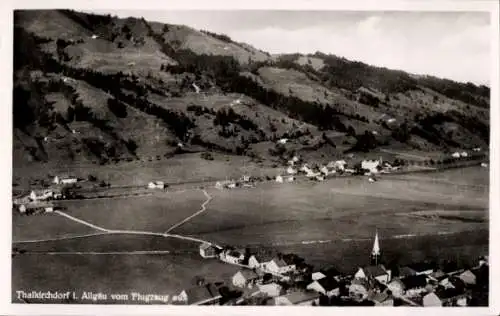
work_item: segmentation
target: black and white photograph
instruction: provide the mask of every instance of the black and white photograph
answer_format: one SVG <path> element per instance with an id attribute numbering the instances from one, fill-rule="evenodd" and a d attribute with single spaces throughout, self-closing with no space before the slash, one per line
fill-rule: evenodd
<path id="1" fill-rule="evenodd" d="M 12 156 L 10 219 L 5 220 L 11 228 L 10 304 L 115 305 L 169 305 L 254 306 L 369 307 L 491 307 L 490 240 L 490 163 L 492 150 L 492 102 L 494 51 L 492 36 L 497 19 L 488 10 L 450 10 L 244 9 L 110 9 L 72 8 L 38 9 L 13 9 L 12 14 L 13 50 L 11 87 L 12 103 L 11 147 L 2 154 Z"/>

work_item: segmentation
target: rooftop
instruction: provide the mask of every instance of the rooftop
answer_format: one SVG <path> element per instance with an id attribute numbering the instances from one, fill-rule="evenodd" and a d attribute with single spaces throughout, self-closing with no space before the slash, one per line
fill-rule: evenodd
<path id="1" fill-rule="evenodd" d="M 320 294 L 312 291 L 307 291 L 305 292 L 293 292 L 289 294 L 281 296 L 282 298 L 286 298 L 287 300 L 293 304 L 298 304 L 302 302 L 308 301 L 316 299 L 320 297 Z"/>
<path id="2" fill-rule="evenodd" d="M 217 288 L 212 284 L 207 284 L 207 285 L 195 287 L 185 290 L 188 300 L 188 304 L 193 304 L 210 299 L 220 297 L 220 294 Z"/>
<path id="3" fill-rule="evenodd" d="M 401 279 L 401 281 L 406 289 L 412 289 L 425 287 L 427 284 L 427 280 L 426 276 L 422 275 L 414 275 L 412 276 L 408 276 Z"/>
<path id="4" fill-rule="evenodd" d="M 375 277 L 380 276 L 387 274 L 387 272 L 384 266 L 382 265 L 378 265 L 376 266 L 367 266 L 363 268 L 363 270 L 367 276 Z"/>
<path id="5" fill-rule="evenodd" d="M 319 280 L 315 281 L 318 282 L 326 291 L 330 291 L 334 289 L 339 288 L 340 284 L 335 280 L 331 278 L 327 277 L 328 278 L 323 278 Z"/>

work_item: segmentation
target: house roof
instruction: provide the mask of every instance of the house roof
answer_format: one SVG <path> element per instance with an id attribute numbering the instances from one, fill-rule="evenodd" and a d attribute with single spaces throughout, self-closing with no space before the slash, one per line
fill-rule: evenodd
<path id="1" fill-rule="evenodd" d="M 463 294 L 462 292 L 454 288 L 449 288 L 445 289 L 438 289 L 435 293 L 441 301 L 442 300 L 449 299 L 460 295 Z"/>
<path id="2" fill-rule="evenodd" d="M 320 270 L 325 276 L 329 277 L 333 277 L 341 275 L 341 274 L 335 267 L 331 266 Z"/>
<path id="3" fill-rule="evenodd" d="M 246 270 L 241 270 L 236 273 L 239 273 L 247 280 L 255 279 L 259 277 L 255 272 L 251 270 L 245 269 Z"/>
<path id="4" fill-rule="evenodd" d="M 339 288 L 340 285 L 339 282 L 338 282 L 332 278 L 323 278 L 316 281 L 317 282 L 327 291 L 330 291 L 334 289 Z"/>
<path id="5" fill-rule="evenodd" d="M 275 257 L 274 259 L 273 257 L 273 260 L 278 267 L 285 267 L 289 265 L 289 264 L 286 263 L 283 259 Z"/>
<path id="6" fill-rule="evenodd" d="M 367 298 L 367 299 L 372 301 L 381 303 L 390 299 L 391 299 L 391 295 L 390 295 L 385 291 L 383 292 L 370 292 Z"/>
<path id="7" fill-rule="evenodd" d="M 403 284 L 406 290 L 424 287 L 427 285 L 427 280 L 426 276 L 422 275 L 415 275 L 411 276 L 408 276 L 404 278 L 400 279 Z"/>
<path id="8" fill-rule="evenodd" d="M 239 251 L 235 250 L 231 250 L 227 252 L 227 255 L 230 256 L 239 258 L 242 254 Z"/>
<path id="9" fill-rule="evenodd" d="M 290 303 L 294 304 L 298 304 L 304 302 L 314 300 L 320 297 L 320 294 L 312 291 L 299 292 L 297 291 L 298 292 L 293 292 L 286 295 L 280 296 L 283 298 L 287 299 Z"/>
<path id="10" fill-rule="evenodd" d="M 375 277 L 385 275 L 388 273 L 383 265 L 378 265 L 376 266 L 368 266 L 363 268 L 363 270 L 366 275 L 370 277 Z"/>
<path id="11" fill-rule="evenodd" d="M 270 254 L 266 253 L 261 253 L 263 254 L 256 254 L 252 255 L 256 258 L 257 261 L 261 263 L 264 262 L 271 262 L 269 261 L 273 260 L 274 256 Z"/>
<path id="12" fill-rule="evenodd" d="M 426 262 L 417 262 L 419 263 L 415 263 L 407 265 L 407 267 L 417 272 L 421 272 L 429 270 L 434 270 L 434 266 L 430 263 Z"/>
<path id="13" fill-rule="evenodd" d="M 200 249 L 206 250 L 207 249 L 212 248 L 216 248 L 212 245 L 207 243 L 203 243 L 200 247 Z"/>
<path id="14" fill-rule="evenodd" d="M 405 266 L 399 269 L 399 276 L 401 277 L 405 277 L 413 275 L 417 274 L 416 273 L 416 271 L 406 266 Z"/>
<path id="15" fill-rule="evenodd" d="M 326 277 L 326 275 L 324 273 L 320 272 L 313 272 L 311 276 L 313 280 L 318 280 Z"/>
<path id="16" fill-rule="evenodd" d="M 215 298 L 220 297 L 220 294 L 215 285 L 211 284 L 207 284 L 207 285 L 195 287 L 185 290 L 188 300 L 188 304 L 194 304 L 203 301 Z"/>

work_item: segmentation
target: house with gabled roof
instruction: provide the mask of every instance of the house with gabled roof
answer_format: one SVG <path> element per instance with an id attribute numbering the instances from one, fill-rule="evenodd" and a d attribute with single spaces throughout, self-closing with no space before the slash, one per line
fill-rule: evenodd
<path id="1" fill-rule="evenodd" d="M 302 306 L 311 306 L 319 303 L 320 294 L 316 292 L 312 291 L 297 291 L 281 296 L 275 297 L 274 301 L 274 305 L 281 306 L 295 305 Z"/>
<path id="2" fill-rule="evenodd" d="M 386 291 L 379 292 L 371 291 L 370 291 L 366 299 L 367 300 L 372 302 L 377 306 L 394 306 L 394 300 L 393 296 Z"/>
<path id="3" fill-rule="evenodd" d="M 325 278 L 327 277 L 314 281 L 308 285 L 307 285 L 306 289 L 318 292 L 329 297 L 336 296 L 338 296 L 340 291 L 340 283 L 335 280 L 336 279 L 330 278 Z"/>
<path id="4" fill-rule="evenodd" d="M 416 262 L 418 263 L 413 263 L 408 265 L 403 268 L 405 268 L 409 271 L 413 271 L 413 274 L 417 275 L 426 274 L 424 275 L 429 275 L 435 271 L 435 266 L 432 264 L 428 262 Z"/>
<path id="5" fill-rule="evenodd" d="M 178 295 L 174 298 L 176 302 L 183 303 L 189 305 L 217 305 L 222 297 L 215 285 L 211 284 L 206 284 L 206 285 L 194 287 L 183 291 Z"/>
<path id="6" fill-rule="evenodd" d="M 391 277 L 390 270 L 386 270 L 386 268 L 382 265 L 375 265 L 377 266 L 372 266 L 360 267 L 354 276 L 355 278 L 362 279 L 374 279 L 378 281 L 383 284 L 386 284 L 390 281 Z"/>
<path id="7" fill-rule="evenodd" d="M 203 258 L 216 258 L 219 252 L 219 249 L 213 245 L 208 243 L 204 243 L 199 246 L 200 254 Z"/>
<path id="8" fill-rule="evenodd" d="M 314 282 L 315 281 L 322 279 L 326 277 L 322 272 L 315 272 L 311 274 L 311 278 Z"/>
<path id="9" fill-rule="evenodd" d="M 262 254 L 255 254 L 250 256 L 248 262 L 248 266 L 252 269 L 260 269 L 265 270 L 265 266 L 270 263 L 273 259 L 273 255 L 272 255 L 264 253 Z"/>
<path id="10" fill-rule="evenodd" d="M 269 263 L 265 264 L 264 269 L 263 267 L 264 270 L 273 274 L 284 274 L 295 270 L 296 267 L 292 260 L 287 260 L 287 258 L 285 257 L 274 257 Z"/>
<path id="11" fill-rule="evenodd" d="M 401 279 L 400 281 L 403 283 L 403 287 L 405 295 L 405 296 L 409 297 L 413 297 L 418 295 L 427 291 L 426 286 L 427 288 L 428 281 L 427 283 L 428 280 L 426 275 L 412 275 L 414 276 L 409 276 Z"/>
<path id="12" fill-rule="evenodd" d="M 270 297 L 274 297 L 282 295 L 284 291 L 283 290 L 282 286 L 274 282 L 270 282 L 272 283 L 262 284 L 257 284 L 257 286 L 260 292 L 265 294 Z"/>
<path id="13" fill-rule="evenodd" d="M 466 286 L 471 286 L 476 284 L 476 275 L 469 270 L 466 270 L 457 277 L 464 282 Z"/>
<path id="14" fill-rule="evenodd" d="M 232 284 L 237 287 L 243 288 L 247 287 L 251 289 L 256 282 L 259 278 L 258 274 L 251 270 L 248 269 L 244 269 L 239 271 L 232 277 Z"/>

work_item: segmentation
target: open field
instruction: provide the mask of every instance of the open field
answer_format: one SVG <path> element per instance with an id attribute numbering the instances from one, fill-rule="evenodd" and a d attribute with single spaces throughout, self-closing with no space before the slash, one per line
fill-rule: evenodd
<path id="1" fill-rule="evenodd" d="M 12 222 L 13 220 L 12 241 L 21 241 L 47 239 L 89 234 L 97 233 L 97 231 L 89 227 L 74 222 L 64 217 L 54 214 L 48 214 L 28 216 L 21 216 L 17 211 L 13 213 Z"/>
<path id="2" fill-rule="evenodd" d="M 13 302 L 19 302 L 14 295 L 16 290 L 69 291 L 76 291 L 77 295 L 85 291 L 100 292 L 109 293 L 124 293 L 137 292 L 145 294 L 171 295 L 180 293 L 183 289 L 195 286 L 195 276 L 203 276 L 207 282 L 225 281 L 237 271 L 238 267 L 222 263 L 214 259 L 201 261 L 199 254 L 169 255 L 60 255 L 27 254 L 12 258 L 13 271 L 12 284 Z M 93 303 L 90 301 L 77 301 L 73 303 Z M 112 303 L 109 301 L 99 301 L 94 303 Z M 124 303 L 139 303 L 130 301 Z"/>
<path id="3" fill-rule="evenodd" d="M 117 233 L 119 234 L 104 234 L 79 238 L 33 243 L 17 243 L 16 247 L 31 253 L 60 252 L 120 252 L 143 251 L 168 251 L 172 253 L 198 253 L 198 244 L 193 242 L 167 237 L 155 236 L 129 235 Z"/>
<path id="4" fill-rule="evenodd" d="M 159 194 L 152 196 L 112 199 L 72 201 L 66 201 L 63 205 L 67 208 L 65 212 L 70 215 L 107 229 L 147 230 L 145 231 L 164 232 L 171 226 L 199 210 L 201 205 L 206 199 L 201 190 L 192 190 L 179 193 L 171 193 Z"/>

